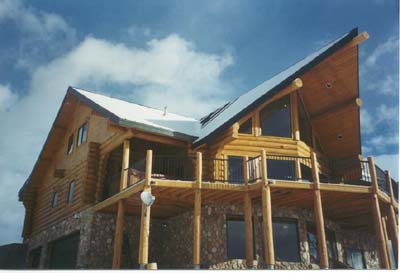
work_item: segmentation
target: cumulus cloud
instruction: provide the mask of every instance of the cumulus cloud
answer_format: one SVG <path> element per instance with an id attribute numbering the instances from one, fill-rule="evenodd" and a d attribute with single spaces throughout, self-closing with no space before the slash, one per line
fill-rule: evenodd
<path id="1" fill-rule="evenodd" d="M 366 87 L 368 90 L 380 93 L 384 95 L 394 95 L 394 96 L 398 94 L 398 78 L 393 75 L 386 75 L 383 79 L 376 82 L 369 82 Z"/>
<path id="2" fill-rule="evenodd" d="M 144 48 L 132 47 L 119 43 L 114 43 L 93 37 L 87 37 L 73 49 L 47 63 L 37 66 L 32 72 L 28 95 L 19 98 L 9 110 L 0 116 L 0 123 L 5 133 L 0 140 L 0 181 L 7 184 L 0 193 L 3 211 L 0 217 L 0 234 L 8 234 L 0 238 L 0 244 L 16 240 L 20 235 L 23 218 L 22 205 L 17 203 L 17 192 L 28 175 L 38 155 L 68 86 L 77 86 L 89 89 L 98 89 L 108 93 L 106 86 L 114 86 L 113 90 L 121 89 L 118 95 L 142 103 L 157 107 L 168 106 L 170 111 L 197 117 L 207 113 L 224 102 L 230 86 L 228 82 L 223 80 L 222 74 L 233 62 L 231 55 L 222 53 L 218 55 L 202 52 L 192 43 L 176 35 L 170 35 L 162 39 L 151 39 Z M 7 87 L 0 93 L 11 95 L 10 91 Z M 14 218 L 6 218 L 4 214 L 13 214 Z M 11 225 L 20 227 L 10 229 Z"/>
<path id="3" fill-rule="evenodd" d="M 372 117 L 368 111 L 364 109 L 361 109 L 360 113 L 360 117 L 361 127 L 363 132 L 368 134 L 373 132 L 375 128 L 375 124 Z"/>
<path id="4" fill-rule="evenodd" d="M 367 58 L 365 63 L 367 67 L 372 67 L 376 65 L 378 60 L 383 56 L 387 54 L 390 54 L 395 51 L 398 50 L 398 38 L 397 36 L 393 36 L 388 38 L 388 40 L 381 44 L 377 46 Z"/>
<path id="5" fill-rule="evenodd" d="M 1 113 L 8 110 L 16 103 L 18 96 L 14 93 L 11 90 L 9 86 L 10 85 L 4 85 L 0 84 L 0 113 Z"/>

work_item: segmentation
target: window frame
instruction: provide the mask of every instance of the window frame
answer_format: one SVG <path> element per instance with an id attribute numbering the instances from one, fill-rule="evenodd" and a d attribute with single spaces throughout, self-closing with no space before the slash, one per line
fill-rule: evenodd
<path id="1" fill-rule="evenodd" d="M 291 106 L 290 95 L 286 95 L 263 106 L 257 113 L 259 121 L 259 125 L 260 135 L 266 137 L 275 137 L 288 138 L 292 138 L 292 111 Z M 288 126 L 289 130 L 288 134 L 284 136 L 280 135 L 274 135 L 269 133 L 268 130 L 263 131 L 263 120 L 262 116 L 266 116 L 269 117 L 274 113 L 281 111 L 282 108 L 279 108 L 279 110 L 271 111 L 274 106 L 278 105 L 283 101 L 285 101 L 287 105 L 288 113 Z M 282 104 L 285 105 L 285 103 Z"/>
<path id="2" fill-rule="evenodd" d="M 348 263 L 349 255 L 348 256 L 348 251 L 356 252 L 360 252 L 361 253 L 362 261 L 363 268 L 360 269 L 367 269 L 366 262 L 364 255 L 364 251 L 362 249 L 354 248 L 349 248 L 345 247 L 344 250 L 345 256 L 345 260 L 347 265 L 352 266 L 353 269 L 357 269 L 355 268 L 354 268 L 353 264 Z M 360 270 L 359 268 L 358 270 Z"/>
<path id="3" fill-rule="evenodd" d="M 75 185 L 75 183 L 76 185 L 75 180 L 71 180 L 68 184 L 67 202 L 67 204 L 69 204 L 73 203 L 74 197 Z"/>
<path id="4" fill-rule="evenodd" d="M 73 133 L 68 137 L 67 148 L 67 155 L 71 154 L 73 152 L 74 148 L 74 133 Z"/>
<path id="5" fill-rule="evenodd" d="M 58 192 L 56 191 L 54 191 L 52 196 L 51 205 L 52 208 L 57 208 L 58 206 Z"/>
<path id="6" fill-rule="evenodd" d="M 300 241 L 299 222 L 297 218 L 279 217 L 273 217 L 272 220 L 272 224 L 276 223 L 274 222 L 284 223 L 288 223 L 295 224 L 296 226 L 297 247 L 297 260 L 295 261 L 280 260 L 276 255 L 276 261 L 288 262 L 297 263 L 301 263 L 301 252 Z M 277 244 L 276 243 L 275 233 L 273 233 L 274 243 L 274 250 L 275 254 L 277 252 L 275 248 Z M 264 224 L 263 221 L 262 224 Z"/>
<path id="7" fill-rule="evenodd" d="M 89 124 L 88 126 L 88 121 L 86 121 L 78 128 L 77 133 L 77 137 L 76 146 L 78 147 L 87 142 L 88 134 L 88 130 Z M 83 138 L 84 136 L 84 140 Z"/>
<path id="8" fill-rule="evenodd" d="M 243 156 L 231 155 L 227 155 L 226 159 L 227 161 L 227 179 L 230 184 L 236 184 L 240 185 L 244 184 L 244 175 L 243 164 L 244 159 Z M 240 158 L 241 163 L 241 167 L 238 169 L 241 170 L 237 172 L 239 172 L 243 175 L 240 176 L 239 174 L 239 179 L 235 181 L 230 179 L 230 167 L 231 165 L 230 160 L 239 160 Z"/>
<path id="9" fill-rule="evenodd" d="M 228 221 L 239 221 L 243 222 L 244 226 L 243 234 L 245 234 L 246 227 L 245 224 L 245 219 L 244 215 L 238 215 L 228 214 L 226 215 L 225 215 L 226 235 L 226 252 L 227 258 L 228 260 L 241 259 L 246 259 L 246 238 L 244 241 L 244 245 L 243 250 L 244 248 L 244 256 L 243 258 L 239 258 L 235 257 L 233 258 L 229 257 L 229 245 L 230 247 L 229 238 L 230 238 L 228 230 Z M 252 235 L 253 241 L 253 259 L 257 258 L 256 257 L 255 238 L 254 234 L 255 230 L 254 223 L 254 219 L 252 216 L 252 229 L 253 237 Z"/>

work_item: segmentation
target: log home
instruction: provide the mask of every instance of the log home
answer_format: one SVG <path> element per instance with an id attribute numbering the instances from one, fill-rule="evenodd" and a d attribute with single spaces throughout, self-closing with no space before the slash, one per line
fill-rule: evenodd
<path id="1" fill-rule="evenodd" d="M 354 29 L 251 90 L 199 120 L 100 95 L 70 86 L 31 174 L 18 194 L 26 209 L 23 237 L 29 251 L 27 259 L 31 268 L 197 268 L 226 269 L 253 268 L 301 269 L 322 268 L 396 268 L 398 247 L 398 186 L 385 171 L 376 166 L 372 157 L 361 156 L 360 131 L 360 109 L 358 65 L 358 45 L 369 37 Z"/>

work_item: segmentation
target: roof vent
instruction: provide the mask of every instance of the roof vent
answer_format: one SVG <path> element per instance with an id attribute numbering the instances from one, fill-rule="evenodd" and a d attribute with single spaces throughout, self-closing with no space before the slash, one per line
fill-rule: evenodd
<path id="1" fill-rule="evenodd" d="M 338 134 L 337 136 L 337 140 L 339 140 L 340 141 L 344 139 L 343 135 L 342 134 Z"/>
<path id="2" fill-rule="evenodd" d="M 167 106 L 164 106 L 164 109 L 163 116 L 166 116 L 167 114 Z"/>

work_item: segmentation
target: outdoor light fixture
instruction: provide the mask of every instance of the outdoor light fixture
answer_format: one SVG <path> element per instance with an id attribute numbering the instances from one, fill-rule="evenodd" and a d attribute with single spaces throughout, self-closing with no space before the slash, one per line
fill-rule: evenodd
<path id="1" fill-rule="evenodd" d="M 325 86 L 327 89 L 331 89 L 332 88 L 332 84 L 330 82 L 326 82 Z"/>
<path id="2" fill-rule="evenodd" d="M 149 206 L 150 206 L 154 203 L 155 199 L 155 197 L 150 193 L 152 192 L 144 191 L 140 194 L 140 197 L 144 205 Z"/>

